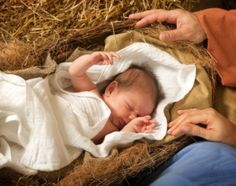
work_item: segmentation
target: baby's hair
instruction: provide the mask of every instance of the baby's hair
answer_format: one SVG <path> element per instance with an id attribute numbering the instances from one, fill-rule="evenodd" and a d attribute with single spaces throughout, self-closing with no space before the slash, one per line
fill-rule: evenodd
<path id="1" fill-rule="evenodd" d="M 149 78 L 154 80 L 156 79 L 154 74 L 150 71 L 149 72 L 146 68 L 136 65 L 131 65 L 127 70 L 117 75 L 114 79 L 114 80 L 118 82 L 120 86 L 125 87 L 129 87 L 131 86 L 139 80 L 137 79 L 144 78 Z"/>
<path id="2" fill-rule="evenodd" d="M 123 72 L 118 74 L 114 77 L 98 84 L 100 94 L 102 95 L 104 93 L 106 86 L 110 84 L 113 81 L 117 81 L 119 85 L 119 87 L 124 88 L 133 88 L 131 87 L 139 88 L 142 90 L 140 91 L 145 91 L 150 94 L 152 94 L 153 100 L 154 98 L 155 106 L 164 97 L 161 90 L 159 86 L 158 79 L 153 72 L 146 67 L 143 67 L 135 65 L 131 65 L 127 70 Z"/>
<path id="3" fill-rule="evenodd" d="M 146 91 L 147 94 L 151 94 L 156 105 L 160 98 L 159 96 L 160 95 L 159 85 L 157 79 L 157 77 L 149 70 L 145 67 L 143 67 L 135 65 L 131 65 L 126 71 L 119 74 L 114 78 L 114 81 L 117 81 L 119 85 L 119 87 L 124 88 L 130 88 L 134 87 L 141 90 L 142 91 Z"/>

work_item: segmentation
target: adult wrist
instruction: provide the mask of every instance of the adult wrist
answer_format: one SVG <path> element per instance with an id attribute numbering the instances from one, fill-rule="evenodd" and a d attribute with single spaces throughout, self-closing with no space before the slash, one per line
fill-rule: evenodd
<path id="1" fill-rule="evenodd" d="M 207 39 L 207 34 L 206 30 L 205 30 L 203 25 L 202 23 L 202 19 L 205 19 L 203 18 L 204 16 L 205 15 L 200 12 L 202 11 L 198 12 L 193 13 L 193 14 L 196 18 L 197 22 L 198 20 L 199 30 L 199 39 L 200 37 L 199 41 L 202 42 Z"/>

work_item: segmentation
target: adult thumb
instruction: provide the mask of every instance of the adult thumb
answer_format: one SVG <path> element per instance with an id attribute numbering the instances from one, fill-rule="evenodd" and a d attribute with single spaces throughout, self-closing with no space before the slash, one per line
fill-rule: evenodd
<path id="1" fill-rule="evenodd" d="M 172 30 L 168 31 L 164 31 L 160 33 L 159 39 L 162 41 L 169 42 L 173 41 L 182 40 L 183 38 L 183 37 L 180 31 L 178 30 Z"/>

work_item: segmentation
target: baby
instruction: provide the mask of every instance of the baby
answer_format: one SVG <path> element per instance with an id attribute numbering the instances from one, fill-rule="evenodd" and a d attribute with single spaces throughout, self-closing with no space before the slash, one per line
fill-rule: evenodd
<path id="1" fill-rule="evenodd" d="M 117 75 L 105 88 L 104 93 L 100 94 L 98 88 L 89 78 L 86 74 L 87 69 L 93 65 L 101 64 L 102 65 L 112 64 L 114 58 L 118 58 L 117 54 L 113 52 L 94 52 L 94 53 L 81 56 L 73 62 L 69 69 L 69 73 L 74 91 L 82 92 L 83 91 L 90 91 L 102 99 L 111 111 L 111 114 L 104 127 L 92 140 L 97 144 L 102 142 L 105 136 L 110 133 L 116 131 L 141 132 L 146 133 L 151 132 L 155 126 L 155 123 L 151 116 L 155 108 L 158 101 L 158 85 L 155 76 L 150 72 L 138 66 L 133 66 L 124 72 Z"/>

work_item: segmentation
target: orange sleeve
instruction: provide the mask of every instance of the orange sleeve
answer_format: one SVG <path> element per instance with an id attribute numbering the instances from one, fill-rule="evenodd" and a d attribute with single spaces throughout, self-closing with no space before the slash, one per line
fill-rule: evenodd
<path id="1" fill-rule="evenodd" d="M 207 36 L 208 40 L 208 50 L 215 59 L 216 63 L 216 67 L 219 75 L 220 75 L 222 84 L 226 86 L 236 87 L 236 10 L 231 10 L 229 11 L 217 8 L 209 8 L 211 9 L 206 9 L 195 13 L 199 21 Z"/>

